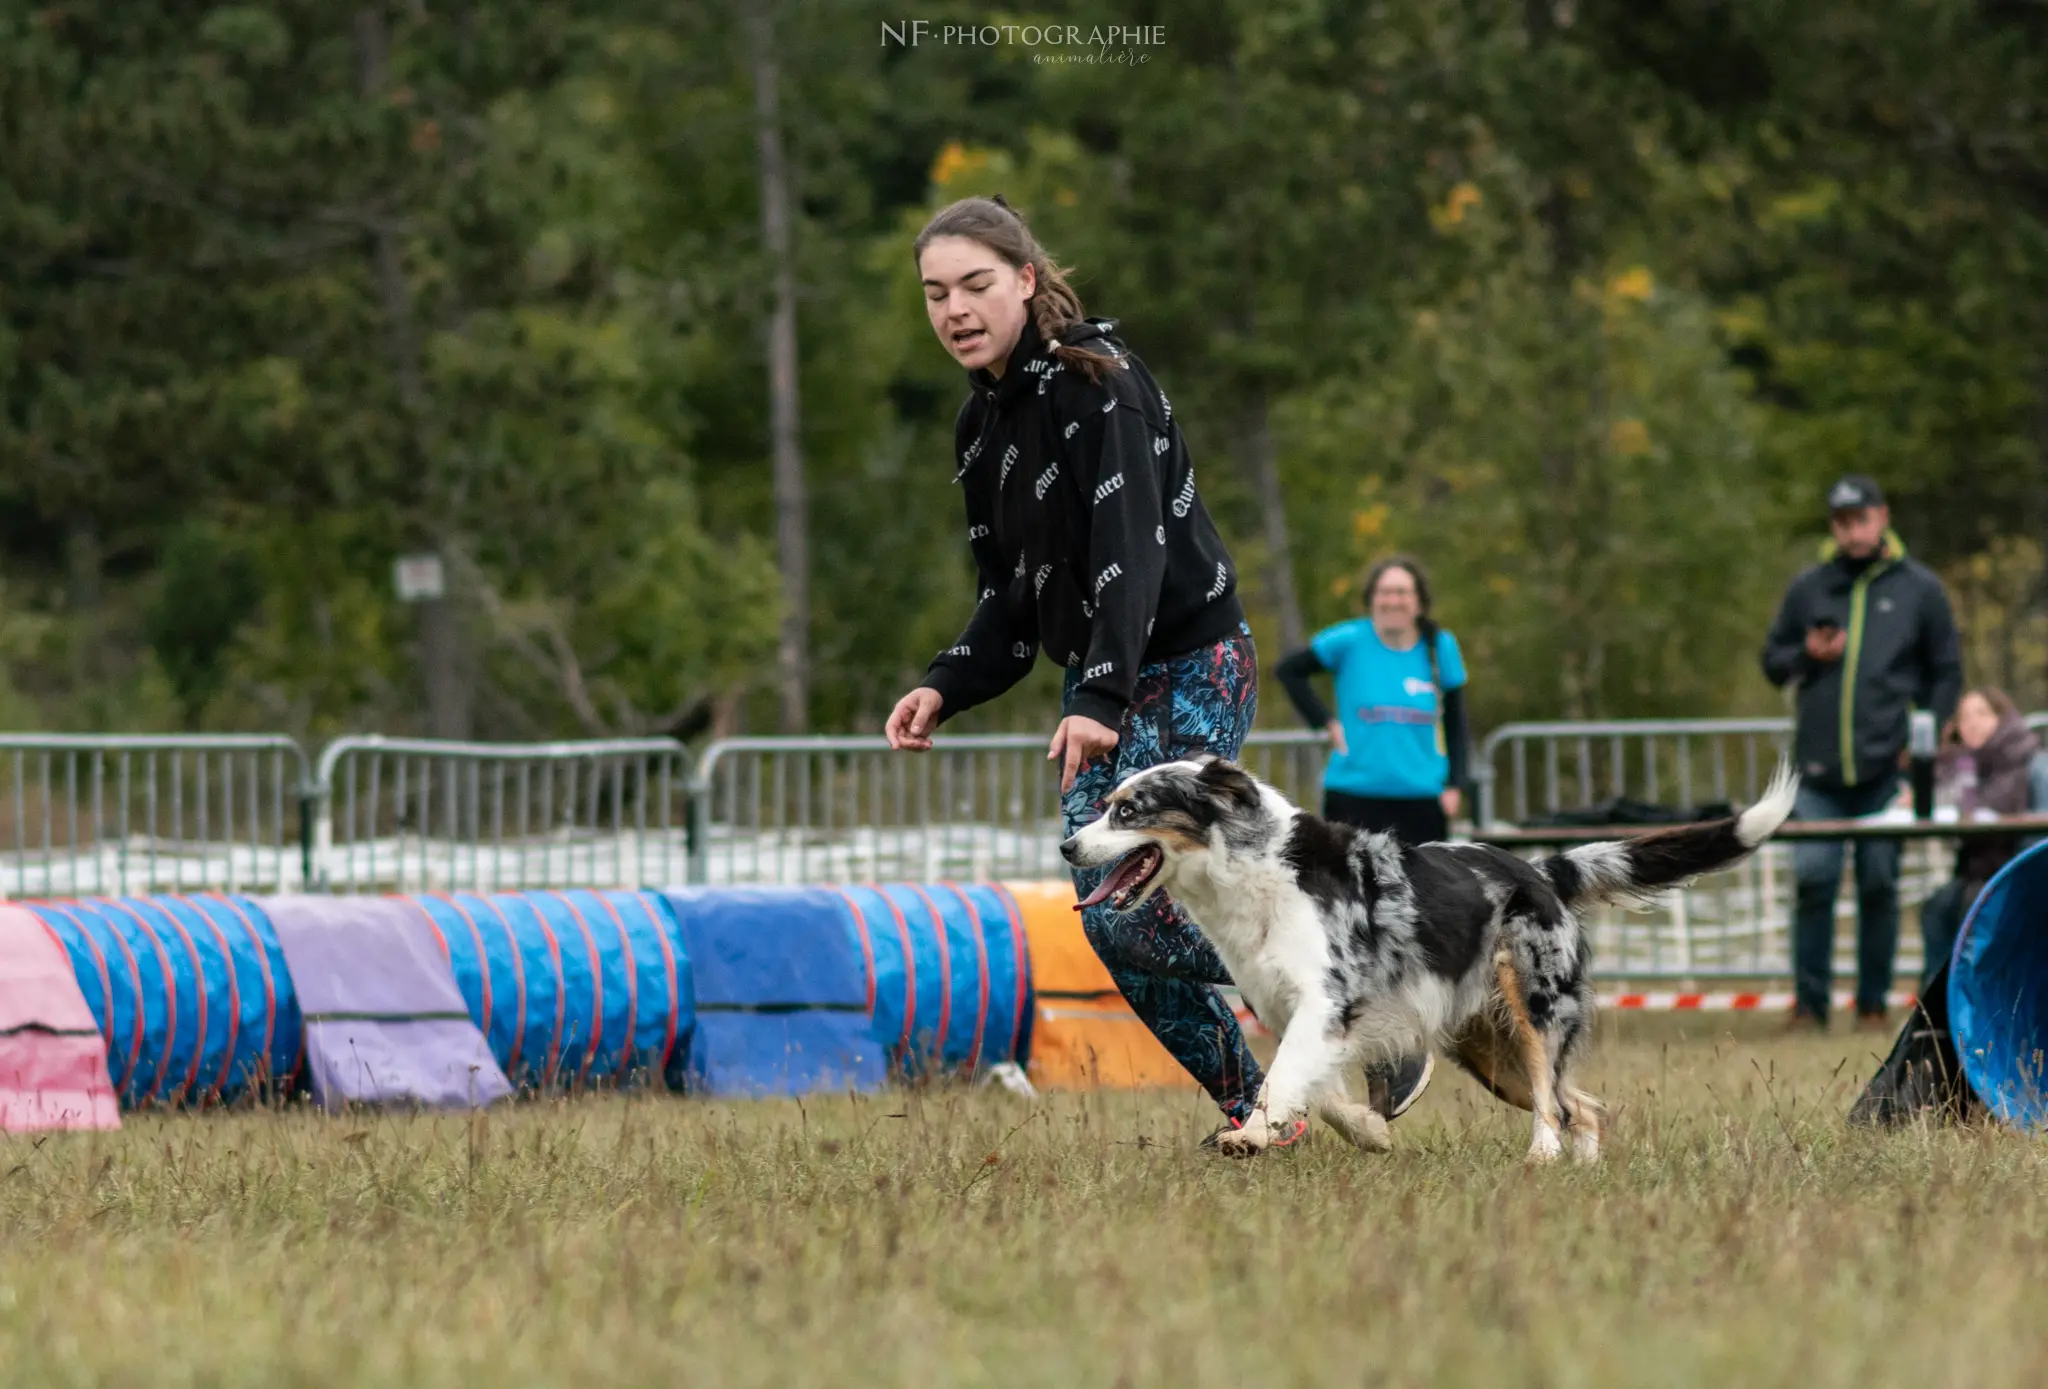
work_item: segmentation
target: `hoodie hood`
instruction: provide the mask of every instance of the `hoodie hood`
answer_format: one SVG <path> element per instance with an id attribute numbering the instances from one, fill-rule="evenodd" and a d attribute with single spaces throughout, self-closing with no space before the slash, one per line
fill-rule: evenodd
<path id="1" fill-rule="evenodd" d="M 984 396 L 1006 403 L 1035 383 L 1034 379 L 1051 364 L 1054 350 L 1059 347 L 1094 343 L 1100 349 L 1120 358 L 1128 351 L 1112 336 L 1119 321 L 1112 319 L 1087 319 L 1069 326 L 1061 338 L 1048 343 L 1039 331 L 1034 314 L 1027 312 L 1022 330 L 1008 357 L 1004 373 L 999 377 L 983 367 L 967 372 L 972 389 Z M 1034 371 L 1031 364 L 1035 361 L 1043 364 Z"/>

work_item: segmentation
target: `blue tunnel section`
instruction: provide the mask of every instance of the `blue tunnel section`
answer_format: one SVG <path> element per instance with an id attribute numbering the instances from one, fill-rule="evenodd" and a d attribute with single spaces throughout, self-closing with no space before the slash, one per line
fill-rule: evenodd
<path id="1" fill-rule="evenodd" d="M 694 1021 L 692 974 L 666 903 L 658 894 L 635 891 L 537 890 L 517 893 L 424 895 L 410 899 L 432 920 L 469 1010 L 513 1086 L 526 1089 L 573 1087 L 644 1076 L 681 1089 Z"/>
<path id="2" fill-rule="evenodd" d="M 110 1076 L 123 1105 L 229 1102 L 276 1082 L 289 1089 L 302 1067 L 304 1028 L 283 953 L 267 917 L 254 899 L 220 896 L 101 899 L 26 905 L 53 930 L 69 956 L 80 987 L 107 1043 Z"/>
<path id="3" fill-rule="evenodd" d="M 892 884 L 843 890 L 871 942 L 877 982 L 873 1035 L 888 1048 L 894 1068 L 911 1077 L 976 1069 L 1027 1056 L 1030 1007 L 1029 967 L 1019 910 L 1006 890 L 985 884 Z"/>
<path id="4" fill-rule="evenodd" d="M 1995 876 L 1975 901 L 1958 936 L 1948 982 L 1949 1027 L 1966 1080 L 1978 1098 L 2003 1122 L 2032 1131 L 2048 1130 L 2048 841 L 2020 853 Z"/>
<path id="5" fill-rule="evenodd" d="M 1026 1056 L 1031 1003 L 1028 964 L 1020 913 L 1007 892 L 996 886 L 940 883 L 824 888 L 688 888 L 668 891 L 698 988 L 697 1051 L 692 1060 L 693 1087 L 717 1094 L 795 1093 L 813 1089 L 872 1089 L 890 1080 L 972 1072 Z"/>
<path id="6" fill-rule="evenodd" d="M 697 1024 L 689 1068 L 691 1089 L 715 1095 L 795 1094 L 824 1089 L 874 1090 L 888 1078 L 888 1057 L 873 1035 L 876 964 L 845 895 L 827 888 L 674 888 L 665 893 L 693 968 Z"/>

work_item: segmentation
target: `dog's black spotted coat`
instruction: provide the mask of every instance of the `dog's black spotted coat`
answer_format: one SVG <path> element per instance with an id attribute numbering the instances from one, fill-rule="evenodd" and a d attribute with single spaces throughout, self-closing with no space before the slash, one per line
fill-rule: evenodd
<path id="1" fill-rule="evenodd" d="M 1299 810 L 1237 765 L 1210 758 L 1151 768 L 1117 790 L 1106 819 L 1120 855 L 1149 840 L 1161 850 L 1168 884 L 1188 905 L 1234 970 L 1245 969 L 1282 1016 L 1305 1017 L 1300 1001 L 1314 998 L 1317 1036 L 1344 1055 L 1419 1041 L 1448 1043 L 1467 1069 L 1491 1063 L 1556 1086 L 1534 1103 L 1558 1105 L 1572 1123 L 1571 1105 L 1589 1102 L 1596 1153 L 1598 1103 L 1563 1081 L 1593 1017 L 1590 944 L 1577 912 L 1592 901 L 1628 903 L 1744 858 L 1791 812 L 1796 783 L 1782 775 L 1762 802 L 1737 818 L 1584 846 L 1532 863 L 1497 848 L 1468 844 L 1405 845 L 1390 835 L 1329 822 Z M 1494 1092 L 1508 1098 L 1494 1076 L 1475 1071 Z M 1282 1112 L 1302 1098 L 1289 1086 Z M 1299 1070 L 1287 1078 L 1307 1091 Z"/>
<path id="2" fill-rule="evenodd" d="M 1672 830 L 1531 862 L 1489 846 L 1436 844 L 1418 846 L 1302 813 L 1288 828 L 1281 858 L 1329 928 L 1332 960 L 1328 980 L 1339 1028 L 1350 1029 L 1371 999 L 1397 996 L 1424 971 L 1449 984 L 1470 984 L 1492 974 L 1503 958 L 1512 967 L 1530 1023 L 1551 1037 L 1560 1065 L 1583 1040 L 1594 1009 L 1590 944 L 1573 909 L 1580 900 L 1600 896 L 1629 898 L 1697 875 L 1748 854 L 1733 819 Z M 1193 800 L 1227 790 L 1231 811 L 1219 816 L 1224 826 L 1256 793 L 1250 776 L 1214 763 L 1204 768 L 1199 787 L 1182 783 Z"/>
<path id="3" fill-rule="evenodd" d="M 1328 987 L 1338 1003 L 1337 1025 L 1349 1030 L 1370 999 L 1399 995 L 1422 971 L 1454 985 L 1492 968 L 1494 952 L 1505 942 L 1522 983 L 1525 1005 L 1538 1028 L 1560 1018 L 1575 1035 L 1591 1005 L 1586 945 L 1554 880 L 1536 866 L 1498 850 L 1473 846 L 1405 845 L 1388 834 L 1366 831 L 1304 814 L 1294 819 L 1281 859 L 1332 930 Z"/>

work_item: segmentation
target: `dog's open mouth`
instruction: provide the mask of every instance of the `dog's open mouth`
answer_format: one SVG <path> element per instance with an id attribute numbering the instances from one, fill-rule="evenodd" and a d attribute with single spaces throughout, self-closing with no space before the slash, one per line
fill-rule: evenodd
<path id="1" fill-rule="evenodd" d="M 1117 911 L 1127 910 L 1163 866 L 1163 854 L 1156 846 L 1144 845 L 1116 862 L 1110 872 L 1088 897 L 1077 903 L 1076 911 L 1108 900 Z"/>

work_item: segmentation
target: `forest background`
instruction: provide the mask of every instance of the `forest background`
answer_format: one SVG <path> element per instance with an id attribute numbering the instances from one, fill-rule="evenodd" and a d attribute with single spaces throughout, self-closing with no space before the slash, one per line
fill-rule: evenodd
<path id="1" fill-rule="evenodd" d="M 1846 470 L 1878 477 L 1909 547 L 1950 581 L 1972 675 L 2048 708 L 2048 4 L 2040 0 L 1478 0 L 1041 3 L 1017 12 L 931 0 L 913 12 L 861 0 L 207 5 L 153 0 L 0 0 L 0 728 L 376 732 L 503 738 L 792 730 L 869 732 L 964 622 L 973 594 L 949 433 L 966 384 L 927 326 L 908 246 L 930 211 L 959 196 L 1004 192 L 1172 395 L 1269 662 L 1318 626 L 1353 613 L 1361 567 L 1392 547 L 1423 555 L 1473 672 L 1474 721 L 1775 712 L 1755 657 L 1777 597 L 1823 536 L 1823 486 Z M 1136 42 L 942 42 L 945 25 L 1144 27 Z M 1049 728 L 1058 673 L 1043 665 L 1022 691 L 961 726 Z M 394 561 L 438 554 L 446 596 L 401 602 Z M 1271 685 L 1261 723 L 1292 720 Z"/>

